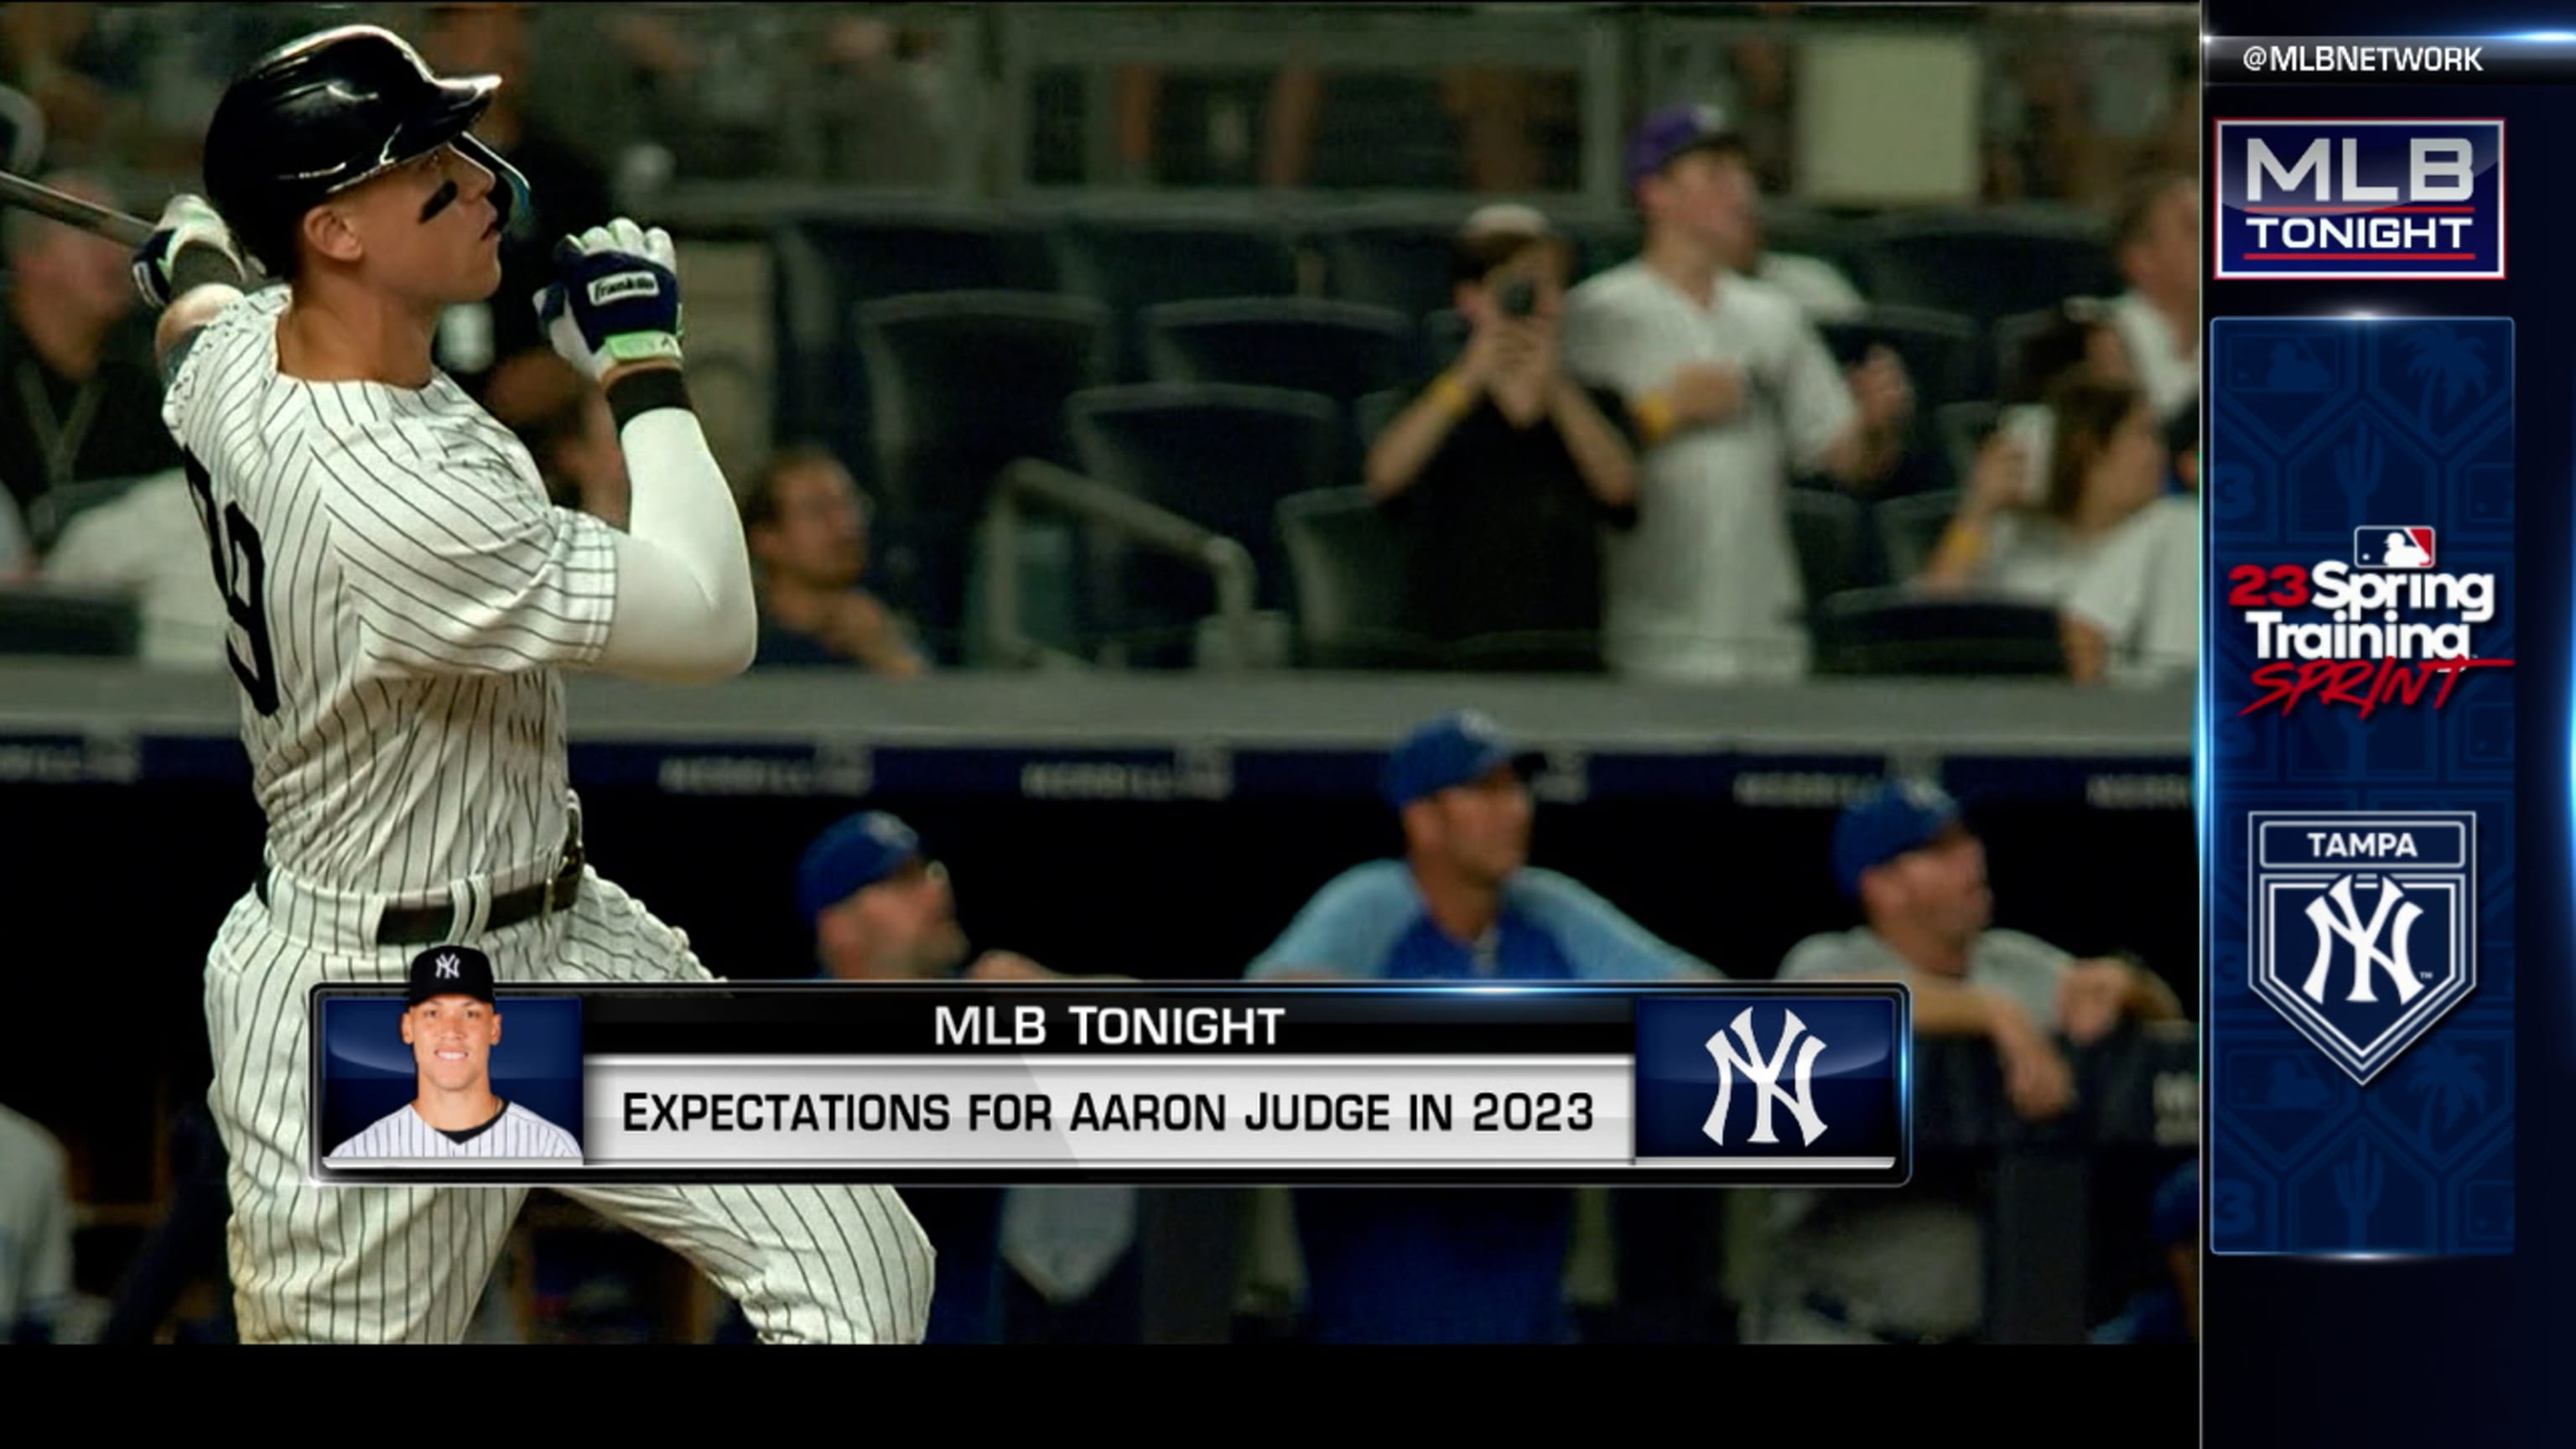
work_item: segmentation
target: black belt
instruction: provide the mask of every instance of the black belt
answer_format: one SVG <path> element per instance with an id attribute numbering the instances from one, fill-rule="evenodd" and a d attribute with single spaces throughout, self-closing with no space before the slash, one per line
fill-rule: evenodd
<path id="1" fill-rule="evenodd" d="M 1920 1344 L 1961 1344 L 1975 1341 L 1972 1335 L 1924 1334 L 1872 1323 L 1855 1314 L 1848 1303 L 1836 1296 L 1817 1289 L 1806 1294 L 1802 1303 L 1808 1311 L 1837 1324 L 1865 1334 L 1881 1343 L 1905 1345 Z"/>
<path id="2" fill-rule="evenodd" d="M 555 874 L 547 880 L 494 897 L 484 928 L 495 932 L 568 907 L 577 900 L 586 858 L 576 829 L 566 844 Z M 451 905 L 416 907 L 387 906 L 380 915 L 374 941 L 381 946 L 449 944 L 457 942 L 460 934 L 457 913 Z M 263 905 L 268 902 L 269 868 L 263 864 L 255 886 Z"/>

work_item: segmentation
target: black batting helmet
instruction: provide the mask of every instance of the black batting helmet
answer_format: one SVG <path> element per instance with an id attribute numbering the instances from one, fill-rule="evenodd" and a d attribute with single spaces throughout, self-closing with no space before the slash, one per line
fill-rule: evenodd
<path id="1" fill-rule="evenodd" d="M 528 215 L 527 185 L 520 173 L 469 134 L 502 82 L 495 76 L 438 78 L 410 45 L 382 27 L 349 26 L 312 34 L 271 51 L 231 84 L 216 109 L 205 140 L 205 177 L 208 197 L 242 246 L 273 274 L 283 275 L 294 264 L 294 236 L 305 214 L 330 196 L 451 144 L 496 176 L 494 201 L 507 225 Z"/>

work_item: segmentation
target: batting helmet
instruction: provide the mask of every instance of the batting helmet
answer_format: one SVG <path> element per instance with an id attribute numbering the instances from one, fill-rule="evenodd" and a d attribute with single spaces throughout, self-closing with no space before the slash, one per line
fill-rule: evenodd
<path id="1" fill-rule="evenodd" d="M 271 51 L 227 89 L 210 123 L 205 146 L 206 193 L 240 242 L 272 274 L 283 275 L 294 264 L 294 236 L 306 212 L 331 196 L 450 144 L 496 176 L 494 201 L 506 225 L 524 222 L 530 211 L 523 175 L 468 133 L 502 83 L 497 76 L 438 78 L 411 46 L 386 29 L 351 25 L 310 35 Z"/>

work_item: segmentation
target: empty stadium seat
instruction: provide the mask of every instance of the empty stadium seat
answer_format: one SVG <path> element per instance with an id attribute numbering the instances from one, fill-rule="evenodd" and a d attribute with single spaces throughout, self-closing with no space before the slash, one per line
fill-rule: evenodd
<path id="1" fill-rule="evenodd" d="M 1299 665 L 1317 669 L 1425 669 L 1439 666 L 1441 653 L 1402 629 L 1403 561 L 1399 537 L 1363 490 L 1343 487 L 1284 498 L 1277 507 L 1278 529 L 1289 564 Z"/>
<path id="2" fill-rule="evenodd" d="M 1063 408 L 1073 394 L 1103 381 L 1109 347 L 1110 317 L 1097 301 L 1045 294 L 970 291 L 917 295 L 860 304 L 855 324 L 871 390 L 871 441 L 883 505 L 875 530 L 888 590 L 907 606 L 929 636 L 954 638 L 963 623 L 963 596 L 970 539 L 998 471 L 1022 456 L 1073 465 Z"/>
<path id="3" fill-rule="evenodd" d="M 1455 297 L 1452 276 L 1455 239 L 1462 216 L 1455 220 L 1422 220 L 1351 223 L 1323 230 L 1314 238 L 1324 260 L 1327 295 L 1334 299 L 1390 309 L 1404 316 L 1417 317 L 1451 305 Z"/>
<path id="4" fill-rule="evenodd" d="M 773 435 L 782 443 L 813 442 L 836 448 L 866 482 L 869 459 L 869 386 L 855 338 L 848 331 L 854 307 L 861 302 L 921 293 L 967 290 L 1052 291 L 1057 283 L 1042 235 L 1024 225 L 967 213 L 934 212 L 866 221 L 807 219 L 784 224 L 772 230 Z"/>
<path id="5" fill-rule="evenodd" d="M 1156 381 L 1239 384 L 1318 393 L 1346 408 L 1366 394 L 1407 383 L 1416 369 L 1412 353 L 1415 329 L 1405 316 L 1383 308 L 1306 299 L 1245 299 L 1180 302 L 1149 308 L 1144 315 L 1152 374 Z"/>
<path id="6" fill-rule="evenodd" d="M 1274 223 L 1233 223 L 1076 217 L 1057 227 L 1050 237 L 1056 270 L 1065 290 L 1103 302 L 1122 323 L 1116 374 L 1122 379 L 1140 380 L 1146 376 L 1145 348 L 1138 313 L 1163 303 L 1237 297 L 1292 296 L 1299 290 L 1297 258 L 1286 228 Z"/>
<path id="7" fill-rule="evenodd" d="M 1445 368 L 1462 354 L 1472 334 L 1472 328 L 1463 314 L 1454 308 L 1444 308 L 1424 316 L 1422 333 L 1424 360 L 1429 368 Z"/>
<path id="8" fill-rule="evenodd" d="M 1340 478 L 1341 416 L 1329 400 L 1314 394 L 1228 385 L 1161 384 L 1097 389 L 1077 394 L 1066 403 L 1071 434 L 1083 472 L 1244 545 L 1251 553 L 1259 576 L 1259 607 L 1287 608 L 1287 565 L 1276 527 L 1278 504 L 1287 497 L 1332 488 Z M 1187 663 L 1186 653 L 1170 656 L 1156 641 L 1178 645 L 1215 604 L 1207 575 L 1176 560 L 1132 548 L 1108 548 L 1096 562 L 1103 626 L 1130 644 L 1129 657 L 1139 663 Z"/>
<path id="9" fill-rule="evenodd" d="M 1814 673 L 1829 676 L 2004 676 L 2065 675 L 2066 668 L 2057 612 L 2041 604 L 1981 597 L 1927 597 L 1898 587 L 1853 592 L 1822 600 L 1810 612 Z"/>
<path id="10" fill-rule="evenodd" d="M 2086 214 L 1992 210 L 1896 215 L 1871 224 L 1856 237 L 1851 257 L 1855 282 L 1874 304 L 1926 307 L 1964 315 L 1982 330 L 2004 317 L 2049 306 L 2074 295 L 2108 296 L 2122 289 L 2103 224 Z"/>
<path id="11" fill-rule="evenodd" d="M 1853 498 L 1825 489 L 1799 486 L 1787 489 L 1790 528 L 1811 613 L 1817 602 L 1869 584 L 1865 563 L 1865 508 Z"/>
<path id="12" fill-rule="evenodd" d="M 1944 490 L 1881 501 L 1872 511 L 1888 581 L 1899 586 L 1911 581 L 1925 569 L 1964 496 L 1957 490 Z"/>

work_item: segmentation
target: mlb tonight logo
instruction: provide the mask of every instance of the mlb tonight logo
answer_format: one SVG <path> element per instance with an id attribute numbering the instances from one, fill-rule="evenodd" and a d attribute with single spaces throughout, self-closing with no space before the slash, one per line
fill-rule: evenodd
<path id="1" fill-rule="evenodd" d="M 2378 526 L 2354 529 L 2352 561 L 2357 568 L 2377 570 L 2433 570 L 2436 566 L 2436 530 L 2429 526 Z"/>
<path id="2" fill-rule="evenodd" d="M 1859 1186 L 1901 1184 L 1910 1172 L 1908 1012 L 1901 987 L 1835 984 L 1640 996 L 1636 1001 L 1635 1158 L 1639 1165 L 1739 1172 L 1747 1183 Z"/>
<path id="3" fill-rule="evenodd" d="M 2505 277 L 2504 127 L 2501 119 L 2312 120 L 2221 120 L 2215 123 L 2216 203 L 2212 218 L 2213 276 L 2218 279 L 2499 280 Z"/>

